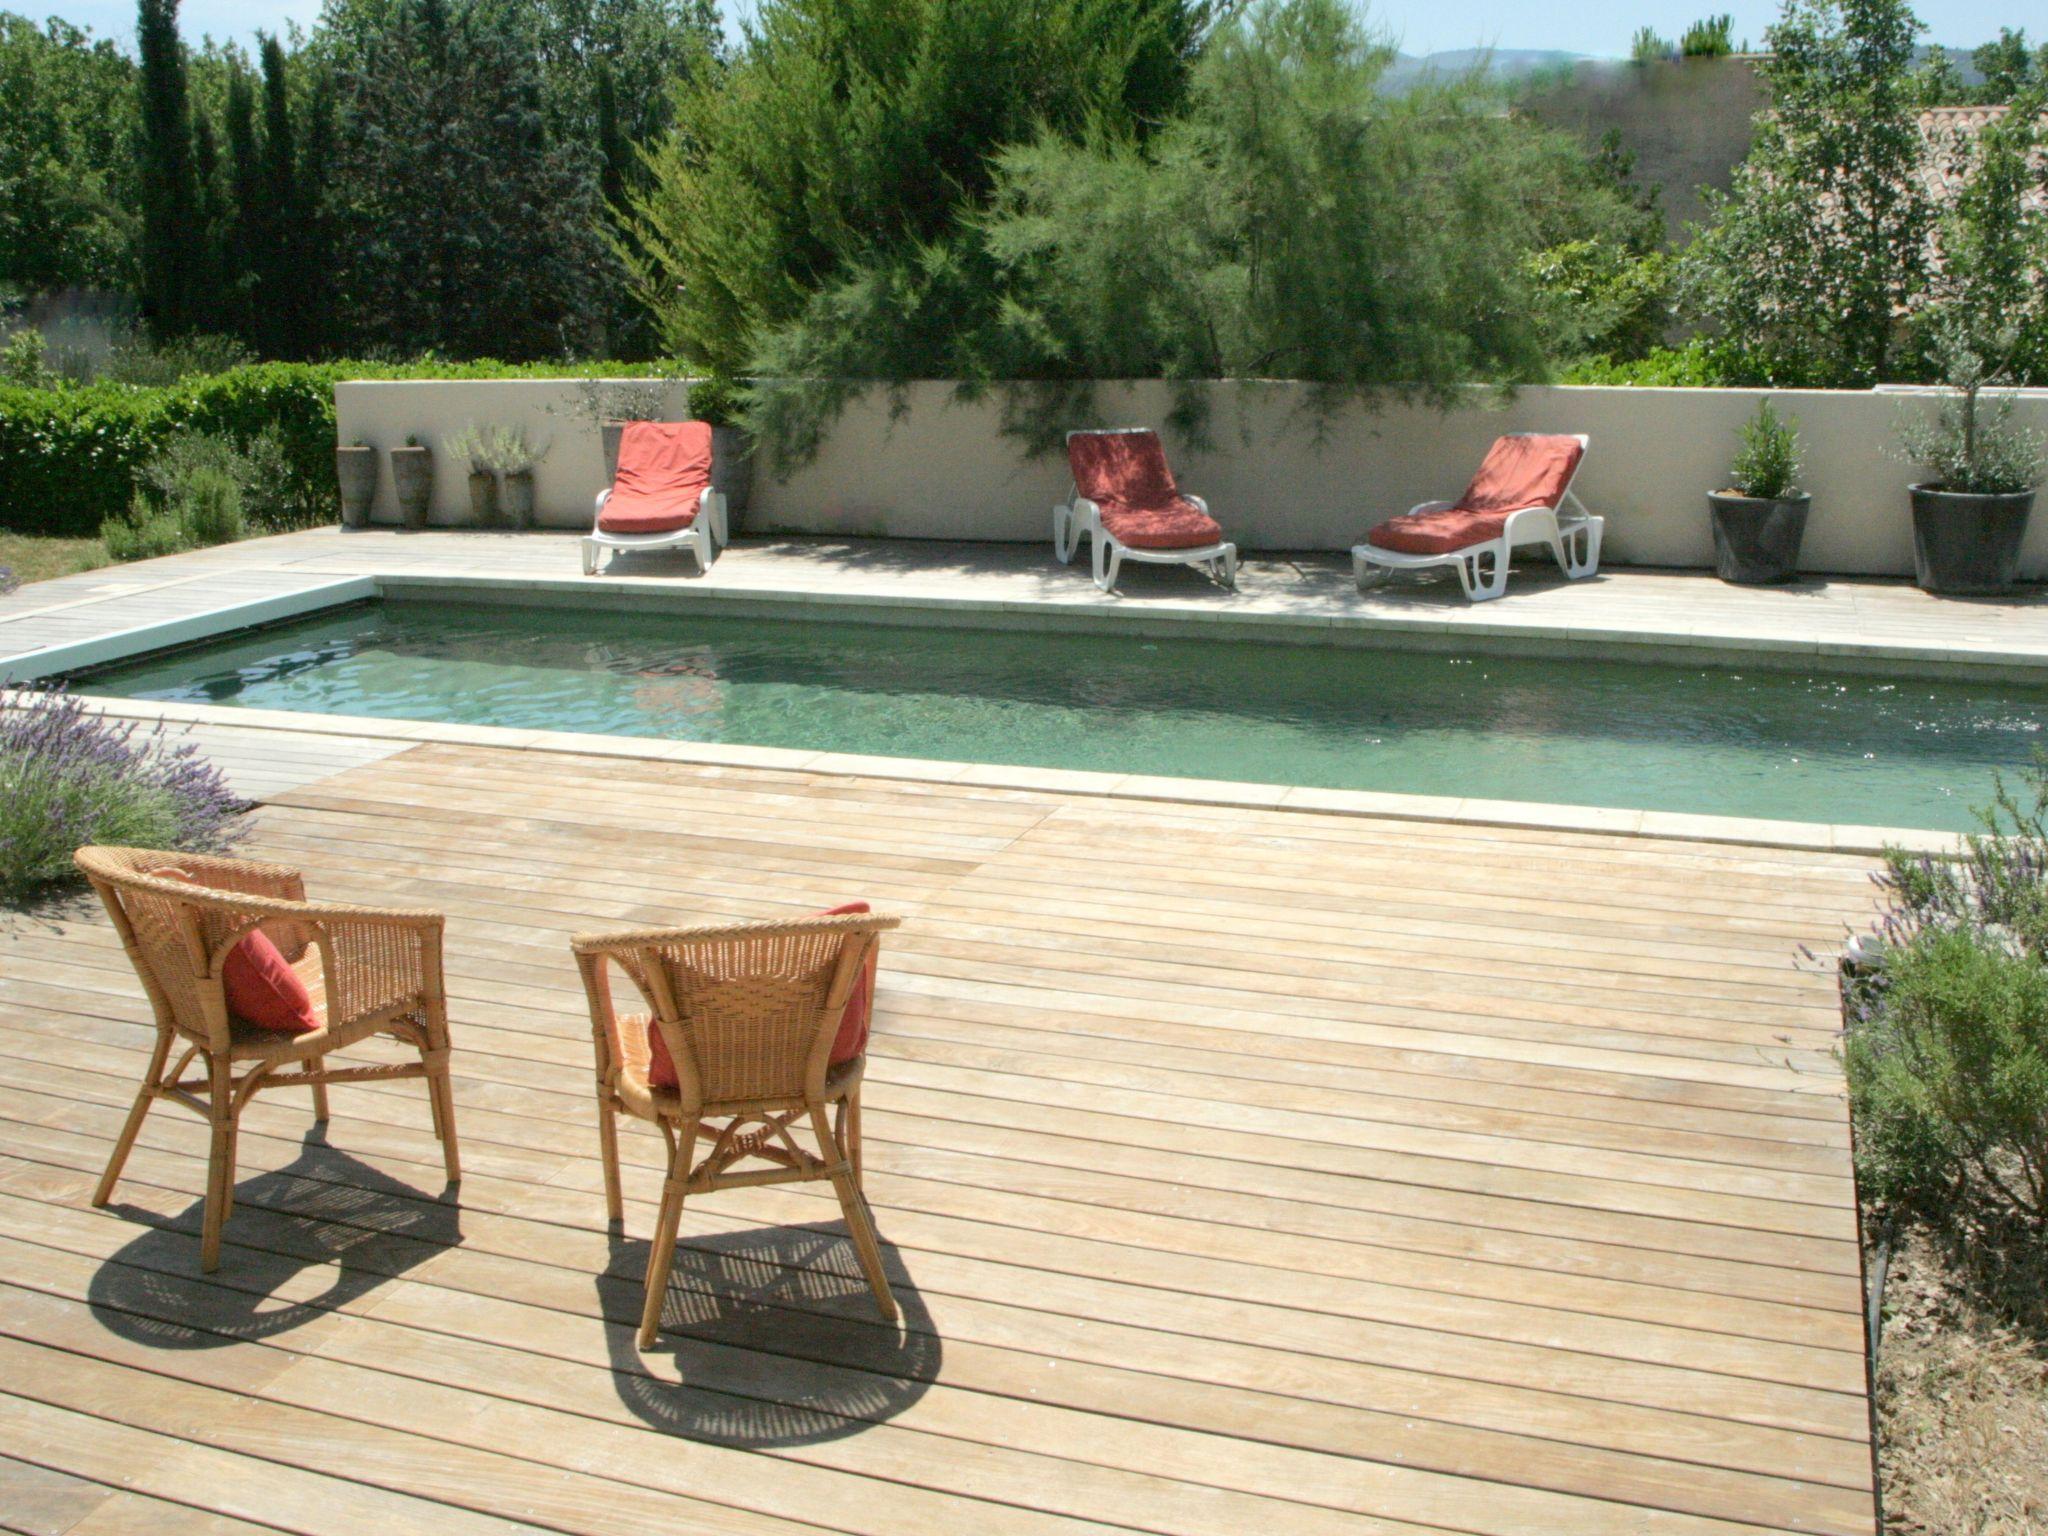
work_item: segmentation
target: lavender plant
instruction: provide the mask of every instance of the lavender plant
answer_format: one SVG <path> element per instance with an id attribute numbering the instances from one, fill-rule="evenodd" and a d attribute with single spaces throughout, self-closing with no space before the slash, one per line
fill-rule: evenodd
<path id="1" fill-rule="evenodd" d="M 72 852 L 82 844 L 113 843 L 203 851 L 223 849 L 237 837 L 236 817 L 242 805 L 219 768 L 200 756 L 194 743 L 169 741 L 161 726 L 149 731 L 88 712 L 83 700 L 60 689 L 32 689 L 14 693 L 0 709 L 0 896 L 14 902 L 73 878 Z"/>
<path id="2" fill-rule="evenodd" d="M 1982 832 L 1967 839 L 1963 856 L 1951 862 L 1891 851 L 1879 880 L 1887 900 L 1876 933 L 1883 965 L 1852 984 L 1845 1058 L 1857 1128 L 1857 1161 L 1867 1192 L 1889 1203 L 1950 1206 L 1959 1199 L 1979 1199 L 2038 1224 L 2048 1225 L 2048 754 L 2028 770 L 2019 793 L 2000 780 Z"/>

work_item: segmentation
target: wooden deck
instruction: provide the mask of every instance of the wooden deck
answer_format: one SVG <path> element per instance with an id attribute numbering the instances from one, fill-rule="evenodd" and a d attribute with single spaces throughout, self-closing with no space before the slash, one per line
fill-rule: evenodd
<path id="1" fill-rule="evenodd" d="M 1866 1533 L 1874 1526 L 1858 1263 L 1832 979 L 1796 957 L 1868 907 L 1865 865 L 1845 856 L 488 750 L 433 743 L 338 764 L 266 734 L 237 770 L 270 778 L 248 850 L 305 867 L 316 894 L 447 909 L 465 1184 L 444 1202 L 424 1095 L 407 1083 L 338 1089 L 326 1139 L 288 1096 L 259 1098 L 245 1117 L 239 1201 L 218 1275 L 196 1275 L 204 1127 L 169 1108 L 151 1117 L 111 1214 L 86 1203 L 145 1058 L 147 1009 L 104 922 L 81 904 L 0 924 L 0 1527 L 36 1532 L 587 1533 L 1333 1532 Z M 908 1327 L 877 1324 L 823 1185 L 739 1192 L 690 1206 L 661 1349 L 632 1348 L 657 1143 L 629 1131 L 627 1237 L 606 1238 L 591 1105 L 589 1029 L 565 935 L 591 926 L 785 913 L 856 895 L 910 916 L 885 952 L 869 1102 L 869 1183 Z"/>

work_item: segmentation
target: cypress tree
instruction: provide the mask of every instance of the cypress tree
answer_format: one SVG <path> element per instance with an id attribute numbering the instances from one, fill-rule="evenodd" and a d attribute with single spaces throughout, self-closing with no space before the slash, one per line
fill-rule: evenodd
<path id="1" fill-rule="evenodd" d="M 225 290 L 220 296 L 220 306 L 234 333 L 245 340 L 256 340 L 262 297 L 257 293 L 259 252 L 263 249 L 272 220 L 264 205 L 263 173 L 256 136 L 254 91 L 248 73 L 236 63 L 230 70 L 225 103 L 225 134 L 228 152 L 229 210 L 226 226 L 221 232 Z"/>
<path id="2" fill-rule="evenodd" d="M 259 347 L 267 357 L 302 357 L 307 350 L 299 333 L 300 317 L 307 297 L 300 249 L 306 216 L 297 179 L 296 147 L 289 100 L 286 55 L 277 37 L 265 37 L 261 51 L 263 86 L 262 184 L 265 218 L 255 264 Z"/>
<path id="3" fill-rule="evenodd" d="M 194 323 L 194 272 L 204 235 L 199 227 L 185 53 L 177 31 L 178 0 L 139 0 L 138 17 L 142 240 L 141 245 L 141 298 L 146 319 L 167 336 L 189 330 Z"/>
<path id="4" fill-rule="evenodd" d="M 193 235 L 186 249 L 187 297 L 183 330 L 220 330 L 227 321 L 224 304 L 227 293 L 228 245 L 232 222 L 231 205 L 226 195 L 218 141 L 211 119 L 202 111 L 193 117 L 190 161 L 193 187 L 191 210 Z"/>

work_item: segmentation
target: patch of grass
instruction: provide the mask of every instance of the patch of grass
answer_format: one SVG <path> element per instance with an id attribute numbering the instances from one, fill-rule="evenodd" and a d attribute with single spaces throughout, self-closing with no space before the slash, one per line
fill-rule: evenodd
<path id="1" fill-rule="evenodd" d="M 108 563 L 108 556 L 101 538 L 53 537 L 0 531 L 0 570 L 10 570 L 17 581 L 24 585 L 98 568 Z"/>

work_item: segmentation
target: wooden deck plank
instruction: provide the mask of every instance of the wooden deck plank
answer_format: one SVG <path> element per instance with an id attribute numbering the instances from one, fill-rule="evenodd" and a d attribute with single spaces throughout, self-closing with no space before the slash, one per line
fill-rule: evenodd
<path id="1" fill-rule="evenodd" d="M 1204 807 L 431 744 L 357 749 L 265 730 L 220 739 L 237 772 L 309 777 L 253 814 L 250 852 L 299 863 L 319 895 L 433 905 L 450 913 L 448 968 L 466 1172 L 459 1215 L 443 1203 L 424 1102 L 403 1083 L 337 1091 L 325 1146 L 289 1095 L 251 1105 L 225 1270 L 202 1282 L 186 1267 L 205 1138 L 196 1120 L 152 1115 L 123 1184 L 121 1221 L 80 1209 L 142 1065 L 148 1008 L 103 923 L 82 905 L 0 926 L 1 1454 L 94 1488 L 111 1532 L 156 1498 L 231 1520 L 323 1530 L 313 1491 L 333 1482 L 358 1512 L 596 1529 L 1050 1530 L 1499 1532 L 1869 1532 L 1872 1518 L 1857 1252 L 1830 978 L 1794 964 L 1799 943 L 1828 944 L 1868 900 L 1865 865 L 1830 855 Z M 886 952 L 869 1097 L 870 1188 L 911 1322 L 895 1336 L 870 1320 L 848 1275 L 829 1192 L 761 1188 L 685 1207 L 673 1332 L 644 1362 L 630 1346 L 638 1246 L 603 1233 L 588 1095 L 588 1024 L 564 940 L 580 928 L 796 911 L 858 893 L 911 916 Z M 316 1446 L 268 1512 L 250 1499 L 289 1427 Z M 657 1146 L 627 1136 L 628 1232 L 647 1230 Z M 152 1330 L 197 1327 L 208 1347 L 169 1350 Z M 218 1501 L 171 1485 L 219 1464 Z M 140 1481 L 108 1480 L 124 1449 L 151 1471 Z M 63 1433 L 119 1448 L 50 1454 Z M 810 1439 L 761 1429 L 825 1417 Z M 663 1471 L 621 1491 L 620 1463 Z"/>

